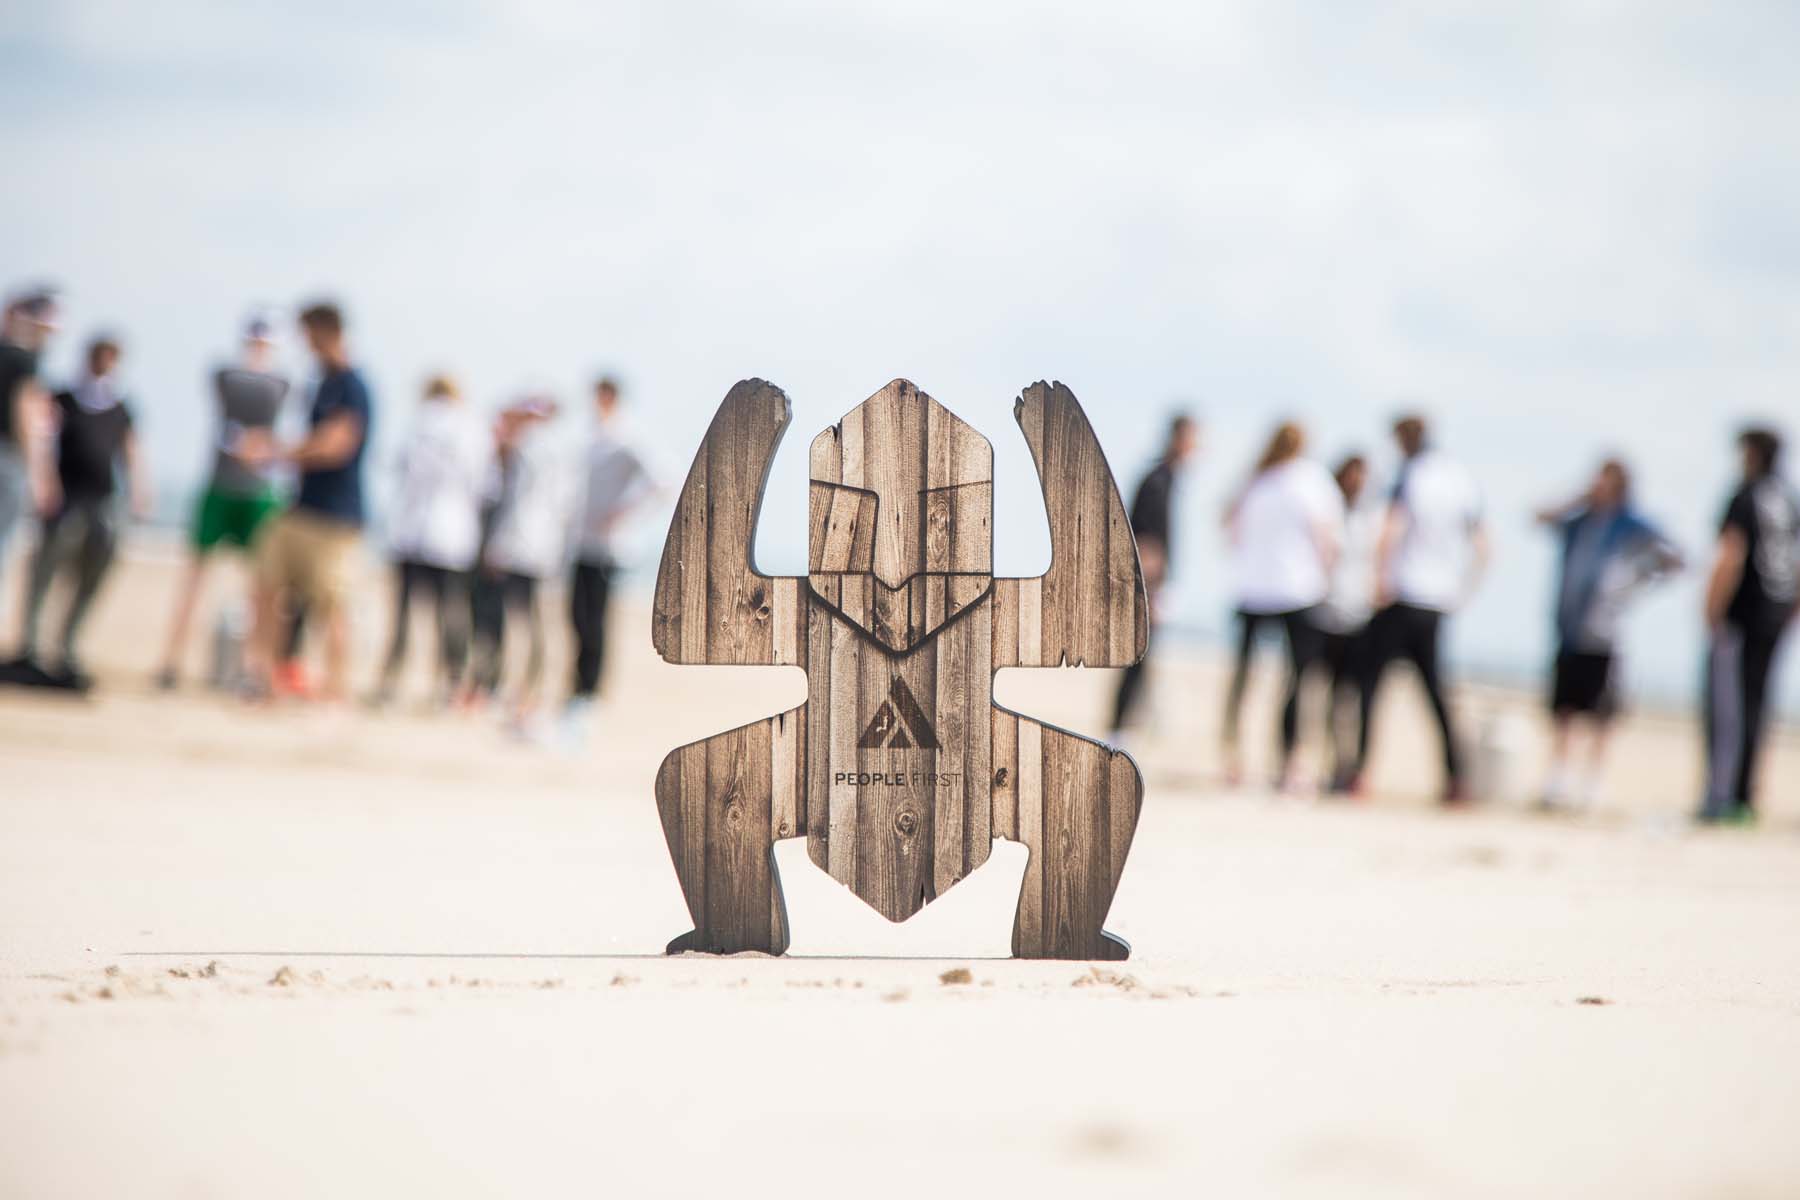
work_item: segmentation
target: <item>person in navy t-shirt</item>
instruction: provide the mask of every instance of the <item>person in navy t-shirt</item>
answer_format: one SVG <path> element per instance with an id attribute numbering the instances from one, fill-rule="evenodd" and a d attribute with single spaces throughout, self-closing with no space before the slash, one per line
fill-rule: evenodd
<path id="1" fill-rule="evenodd" d="M 326 631 L 325 699 L 342 700 L 347 694 L 348 617 L 345 609 L 352 565 L 365 517 L 362 469 L 372 416 L 371 393 L 359 372 L 350 363 L 341 312 L 334 304 L 322 303 L 307 307 L 300 315 L 300 327 L 322 373 L 310 409 L 308 435 L 297 445 L 278 448 L 267 433 L 244 433 L 232 451 L 248 463 L 287 462 L 299 470 L 299 487 L 291 508 L 274 521 L 257 543 L 258 583 L 252 668 L 262 685 L 269 682 L 284 630 L 283 605 L 303 604 L 311 620 L 319 620 Z"/>

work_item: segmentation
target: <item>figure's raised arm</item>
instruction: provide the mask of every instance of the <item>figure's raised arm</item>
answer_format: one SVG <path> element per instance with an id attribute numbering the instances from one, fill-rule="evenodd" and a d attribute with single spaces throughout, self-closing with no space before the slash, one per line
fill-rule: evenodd
<path id="1" fill-rule="evenodd" d="M 746 665 L 802 664 L 805 648 L 803 578 L 764 576 L 754 568 L 753 540 L 770 465 L 791 417 L 790 402 L 782 390 L 760 379 L 736 383 L 718 409 L 681 490 L 658 573 L 653 610 L 653 645 L 668 663 Z"/>
<path id="2" fill-rule="evenodd" d="M 1024 432 L 1038 470 L 1049 521 L 1052 560 L 1049 571 L 1039 579 L 995 579 L 994 668 L 1020 666 L 1126 667 L 1144 654 L 1148 630 L 1147 595 L 1133 535 L 1120 494 L 1088 420 L 1072 392 L 1062 384 L 1038 382 L 1026 389 L 1015 406 L 1015 416 Z"/>

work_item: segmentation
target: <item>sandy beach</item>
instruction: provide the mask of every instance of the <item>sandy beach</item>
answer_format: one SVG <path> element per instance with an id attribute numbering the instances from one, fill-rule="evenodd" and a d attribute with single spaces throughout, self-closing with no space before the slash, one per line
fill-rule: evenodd
<path id="1" fill-rule="evenodd" d="M 1133 746 L 1149 783 L 1143 821 L 1109 927 L 1133 944 L 1131 961 L 1107 967 L 1003 961 L 1023 852 L 1012 846 L 912 923 L 891 927 L 809 866 L 800 842 L 778 850 L 796 943 L 789 959 L 663 957 L 663 944 L 689 927 L 651 799 L 654 769 L 673 746 L 793 705 L 804 693 L 798 671 L 667 667 L 650 653 L 645 610 L 629 605 L 616 628 L 607 694 L 586 745 L 520 745 L 490 717 L 427 714 L 420 680 L 393 711 L 249 710 L 196 684 L 166 696 L 148 685 L 173 582 L 171 559 L 139 551 L 112 582 L 95 619 L 89 657 L 103 685 L 91 700 L 0 692 L 0 1196 L 419 1195 L 960 1195 L 999 1186 L 1031 1194 L 1781 1197 L 1800 1184 L 1800 736 L 1774 737 L 1758 829 L 1695 831 L 1684 822 L 1698 788 L 1699 734 L 1685 716 L 1637 713 L 1621 728 L 1609 792 L 1591 815 L 1545 819 L 1523 803 L 1544 755 L 1536 698 L 1471 687 L 1458 696 L 1467 727 L 1505 749 L 1503 798 L 1461 815 L 1434 809 L 1433 744 L 1411 679 L 1389 688 L 1372 800 L 1347 805 L 1223 787 L 1216 763 L 1219 664 L 1203 656 L 1169 661 L 1157 683 L 1158 723 Z M 1099 729 L 1111 673 L 1063 671 L 1003 675 L 1000 702 L 1084 732 Z M 362 680 L 386 626 L 386 592 L 371 565 L 358 628 Z M 1270 743 L 1274 659 L 1250 698 L 1249 746 Z"/>

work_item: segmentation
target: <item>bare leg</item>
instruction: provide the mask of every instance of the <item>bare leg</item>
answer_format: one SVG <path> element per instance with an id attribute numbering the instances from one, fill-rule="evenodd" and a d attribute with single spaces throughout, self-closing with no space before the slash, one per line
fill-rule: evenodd
<path id="1" fill-rule="evenodd" d="M 323 699 L 334 703 L 343 701 L 348 695 L 347 685 L 349 624 L 347 606 L 341 602 L 332 603 L 325 625 L 325 684 Z"/>
<path id="2" fill-rule="evenodd" d="M 175 604 L 159 675 L 172 684 L 177 676 L 183 659 L 193 617 L 201 595 L 207 566 L 207 557 L 197 551 L 189 559 L 178 586 Z"/>
<path id="3" fill-rule="evenodd" d="M 1555 713 L 1552 719 L 1552 730 L 1550 760 L 1540 801 L 1543 808 L 1554 808 L 1566 799 L 1569 786 L 1569 760 L 1572 741 L 1572 719 L 1568 713 Z"/>
<path id="4" fill-rule="evenodd" d="M 655 786 L 657 802 L 677 876 L 695 927 L 669 943 L 668 951 L 783 953 L 789 943 L 785 908 L 773 858 L 774 841 L 806 833 L 803 815 L 777 809 L 772 768 L 780 747 L 786 747 L 794 780 L 783 792 L 790 797 L 798 797 L 803 759 L 792 748 L 804 743 L 795 724 L 804 720 L 804 709 L 797 709 L 675 749 L 661 764 Z"/>
<path id="5" fill-rule="evenodd" d="M 266 693 L 271 685 L 276 664 L 279 659 L 285 639 L 286 627 L 281 604 L 281 591 L 260 577 L 252 587 L 253 621 L 246 666 L 253 685 Z"/>
<path id="6" fill-rule="evenodd" d="M 1585 805 L 1592 805 L 1597 798 L 1603 777 L 1610 732 L 1610 721 L 1604 717 L 1597 717 L 1591 726 L 1585 778 L 1580 789 L 1580 800 Z"/>

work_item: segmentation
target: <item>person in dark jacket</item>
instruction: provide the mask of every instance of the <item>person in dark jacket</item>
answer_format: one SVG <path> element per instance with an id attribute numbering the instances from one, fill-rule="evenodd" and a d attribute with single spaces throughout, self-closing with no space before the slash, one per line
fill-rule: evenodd
<path id="1" fill-rule="evenodd" d="M 1112 725 L 1115 740 L 1121 735 L 1141 699 L 1145 677 L 1155 643 L 1155 628 L 1159 620 L 1159 593 L 1169 574 L 1173 558 L 1173 499 L 1179 476 L 1199 446 L 1199 428 L 1191 414 L 1179 413 L 1171 418 L 1164 448 L 1158 460 L 1137 486 L 1130 506 L 1129 519 L 1137 545 L 1149 599 L 1149 607 L 1152 630 L 1144 658 L 1123 671 L 1115 698 Z"/>

